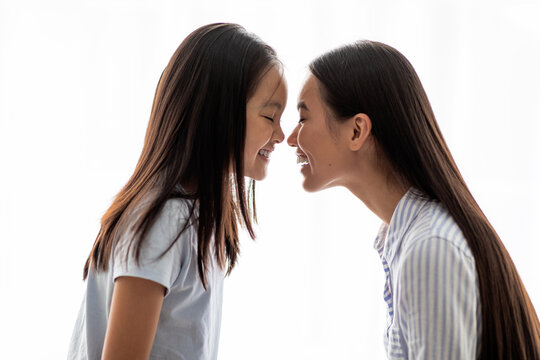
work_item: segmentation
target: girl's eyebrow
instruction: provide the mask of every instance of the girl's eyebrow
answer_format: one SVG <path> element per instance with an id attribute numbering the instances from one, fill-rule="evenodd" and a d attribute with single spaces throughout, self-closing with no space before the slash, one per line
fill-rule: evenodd
<path id="1" fill-rule="evenodd" d="M 281 110 L 283 109 L 283 105 L 280 103 L 276 101 L 272 101 L 272 102 L 265 103 L 262 107 L 275 107 L 279 110 Z"/>

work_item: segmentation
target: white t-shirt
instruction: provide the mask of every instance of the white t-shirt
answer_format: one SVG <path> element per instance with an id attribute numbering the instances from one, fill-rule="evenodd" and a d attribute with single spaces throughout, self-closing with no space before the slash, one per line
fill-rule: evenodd
<path id="1" fill-rule="evenodd" d="M 139 266 L 135 262 L 131 249 L 129 260 L 125 262 L 125 251 L 120 251 L 126 243 L 121 239 L 116 246 L 107 271 L 94 272 L 90 271 L 86 281 L 86 292 L 77 318 L 68 353 L 68 360 L 88 360 L 101 359 L 102 352 L 107 326 L 115 279 L 121 276 L 130 276 L 148 279 L 163 285 L 166 289 L 156 333 L 149 359 L 202 360 L 216 360 L 217 354 L 221 319 L 222 297 L 222 289 L 224 273 L 217 264 L 213 256 L 209 263 L 207 275 L 207 290 L 205 290 L 199 277 L 197 265 L 197 230 L 195 226 L 189 226 L 172 247 L 163 257 L 157 259 L 176 237 L 188 219 L 190 201 L 183 199 L 171 199 L 166 202 L 156 221 L 149 231 L 141 249 Z"/>

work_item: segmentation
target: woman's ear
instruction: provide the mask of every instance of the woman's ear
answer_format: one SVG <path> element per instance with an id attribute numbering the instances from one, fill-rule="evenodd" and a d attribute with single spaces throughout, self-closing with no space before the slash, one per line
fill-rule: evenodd
<path id="1" fill-rule="evenodd" d="M 356 151 L 360 150 L 367 140 L 371 134 L 371 126 L 372 128 L 371 119 L 367 115 L 362 113 L 358 113 L 350 119 L 350 125 L 348 133 L 349 135 L 348 143 L 349 141 L 349 149 L 352 151 Z"/>

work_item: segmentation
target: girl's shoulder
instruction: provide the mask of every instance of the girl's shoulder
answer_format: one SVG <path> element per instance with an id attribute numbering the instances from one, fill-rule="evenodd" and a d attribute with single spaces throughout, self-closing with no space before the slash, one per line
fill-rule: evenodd
<path id="1" fill-rule="evenodd" d="M 153 219 L 144 235 L 144 240 L 141 245 L 142 253 L 146 252 L 147 248 L 163 251 L 171 248 L 172 243 L 176 243 L 176 247 L 180 247 L 191 237 L 193 230 L 193 219 L 194 217 L 192 213 L 193 201 L 188 199 L 175 197 L 165 201 Z M 135 247 L 129 245 L 137 238 L 141 236 L 141 231 L 137 226 L 142 217 L 149 209 L 151 205 L 150 201 L 143 201 L 130 216 L 129 224 L 124 232 L 119 236 L 115 245 L 116 251 L 123 252 L 128 249 L 134 249 Z"/>
<path id="2" fill-rule="evenodd" d="M 130 276 L 148 279 L 163 285 L 169 291 L 180 274 L 189 269 L 192 259 L 196 259 L 196 231 L 189 216 L 193 201 L 181 198 L 171 198 L 164 203 L 142 238 L 140 233 L 133 227 L 119 239 L 113 250 L 112 268 L 114 280 L 120 276 Z"/>
<path id="3" fill-rule="evenodd" d="M 193 201 L 188 199 L 182 198 L 172 198 L 167 200 L 164 204 L 159 216 L 173 216 L 179 219 L 185 219 L 185 220 L 189 219 L 192 211 L 192 207 L 194 206 Z"/>

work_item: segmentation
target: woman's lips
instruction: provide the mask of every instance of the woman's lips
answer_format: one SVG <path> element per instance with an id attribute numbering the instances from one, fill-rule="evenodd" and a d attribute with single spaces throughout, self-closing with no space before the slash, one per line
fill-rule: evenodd
<path id="1" fill-rule="evenodd" d="M 297 164 L 301 165 L 302 166 L 309 165 L 309 161 L 307 156 L 305 154 L 297 152 L 296 154 L 297 156 Z"/>

